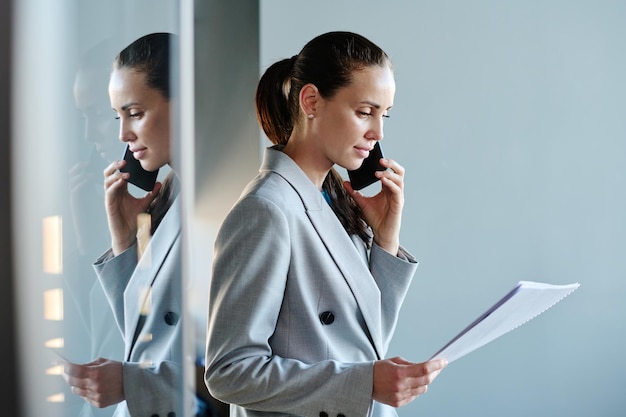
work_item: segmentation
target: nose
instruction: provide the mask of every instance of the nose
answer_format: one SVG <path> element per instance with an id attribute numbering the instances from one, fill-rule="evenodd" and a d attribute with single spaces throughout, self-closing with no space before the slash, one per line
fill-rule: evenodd
<path id="1" fill-rule="evenodd" d="M 125 143 L 133 140 L 134 139 L 134 135 L 131 130 L 128 122 L 129 121 L 122 117 L 120 117 L 119 122 L 120 125 L 119 138 L 120 141 Z"/>
<path id="2" fill-rule="evenodd" d="M 383 121 L 383 117 L 378 118 L 373 118 L 372 123 L 368 132 L 367 137 L 369 139 L 378 141 L 382 140 L 384 136 Z"/>

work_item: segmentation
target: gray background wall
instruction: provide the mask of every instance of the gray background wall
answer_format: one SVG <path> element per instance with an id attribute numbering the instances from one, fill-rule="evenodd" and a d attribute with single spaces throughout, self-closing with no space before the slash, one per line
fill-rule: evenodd
<path id="1" fill-rule="evenodd" d="M 421 398 L 399 410 L 400 416 L 614 416 L 626 414 L 626 360 L 623 355 L 626 339 L 625 267 L 626 205 L 626 52 L 626 3 L 618 1 L 414 1 L 410 2 L 269 0 L 260 2 L 261 71 L 274 61 L 295 54 L 313 36 L 329 30 L 351 30 L 370 37 L 391 55 L 396 69 L 397 95 L 383 142 L 387 156 L 398 160 L 407 168 L 403 244 L 417 256 L 421 263 L 404 307 L 390 353 L 418 362 L 425 360 L 521 279 L 559 284 L 581 282 L 580 289 L 540 317 L 451 365 Z"/>

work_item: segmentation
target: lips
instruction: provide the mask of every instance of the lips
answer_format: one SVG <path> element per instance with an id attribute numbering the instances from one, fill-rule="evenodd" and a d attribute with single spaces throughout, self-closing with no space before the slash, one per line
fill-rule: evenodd
<path id="1" fill-rule="evenodd" d="M 367 158 L 368 157 L 370 152 L 372 149 L 373 148 L 365 147 L 355 147 L 355 149 L 359 155 L 359 156 L 363 158 Z"/>
<path id="2" fill-rule="evenodd" d="M 138 160 L 139 160 L 145 155 L 147 148 L 132 148 L 131 146 L 130 150 L 133 154 L 133 157 Z"/>

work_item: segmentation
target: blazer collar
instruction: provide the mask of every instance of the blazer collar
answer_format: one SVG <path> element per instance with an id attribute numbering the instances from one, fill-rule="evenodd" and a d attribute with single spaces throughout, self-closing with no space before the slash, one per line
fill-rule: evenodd
<path id="1" fill-rule="evenodd" d="M 318 211 L 322 209 L 322 204 L 327 205 L 321 193 L 300 167 L 286 154 L 282 152 L 283 146 L 277 145 L 266 149 L 263 162 L 260 171 L 269 171 L 277 173 L 289 183 L 299 195 L 306 210 L 314 210 Z"/>
<path id="2" fill-rule="evenodd" d="M 284 178 L 293 188 L 300 197 L 306 213 L 314 227 L 343 276 L 355 297 L 369 331 L 371 340 L 379 358 L 383 356 L 383 348 L 381 322 L 381 299 L 378 287 L 369 269 L 366 251 L 360 252 L 318 189 L 308 177 L 291 158 L 282 152 L 280 146 L 274 146 L 266 149 L 264 160 L 260 171 L 272 171 Z"/>

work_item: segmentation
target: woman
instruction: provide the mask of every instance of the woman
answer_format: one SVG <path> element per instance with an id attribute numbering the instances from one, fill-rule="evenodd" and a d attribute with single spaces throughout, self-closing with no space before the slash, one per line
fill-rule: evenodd
<path id="1" fill-rule="evenodd" d="M 259 82 L 256 99 L 258 118 L 265 133 L 275 145 L 267 149 L 262 167 L 226 218 L 217 237 L 210 290 L 205 382 L 214 397 L 231 404 L 231 416 L 295 415 L 302 416 L 396 416 L 394 407 L 404 405 L 423 393 L 445 365 L 445 360 L 414 364 L 400 358 L 384 359 L 401 306 L 417 265 L 413 257 L 399 245 L 403 192 L 404 168 L 392 159 L 379 160 L 386 170 L 377 173 L 382 190 L 370 198 L 355 190 L 332 168 L 336 164 L 348 170 L 357 169 L 383 134 L 383 123 L 394 101 L 395 83 L 390 59 L 381 49 L 360 35 L 346 32 L 330 32 L 312 39 L 299 54 L 269 66 Z"/>
<path id="2" fill-rule="evenodd" d="M 117 404 L 115 416 L 189 415 L 182 412 L 192 407 L 183 406 L 182 347 L 181 263 L 180 240 L 181 217 L 175 171 L 171 170 L 162 185 L 159 181 L 151 191 L 138 199 L 128 192 L 129 173 L 121 172 L 128 162 L 117 160 L 104 169 L 105 205 L 112 247 L 94 263 L 94 267 L 123 336 L 125 345 L 123 362 L 102 358 L 83 365 L 67 363 L 65 367 L 65 377 L 73 392 L 98 408 Z M 128 145 L 145 170 L 154 171 L 171 164 L 170 105 L 170 53 L 175 36 L 167 33 L 155 33 L 140 38 L 121 51 L 115 59 L 109 82 L 110 101 L 120 123 L 120 140 Z M 140 252 L 136 237 L 142 234 L 152 236 L 144 251 Z M 148 233 L 141 231 L 138 220 L 143 213 L 149 213 Z"/>

